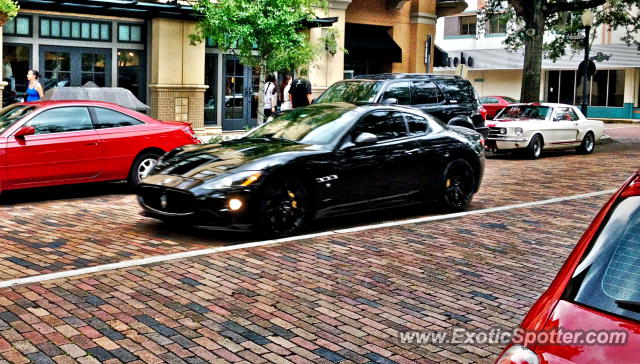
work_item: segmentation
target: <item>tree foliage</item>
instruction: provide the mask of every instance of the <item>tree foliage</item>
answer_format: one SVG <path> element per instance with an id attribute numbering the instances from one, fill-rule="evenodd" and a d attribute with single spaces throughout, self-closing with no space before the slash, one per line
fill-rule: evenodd
<path id="1" fill-rule="evenodd" d="M 537 93 L 540 85 L 541 60 L 535 60 L 530 58 L 545 56 L 552 59 L 556 59 L 568 52 L 582 50 L 582 44 L 579 40 L 571 39 L 571 36 L 584 35 L 584 27 L 581 20 L 582 13 L 586 9 L 593 9 L 595 16 L 593 37 L 599 25 L 606 24 L 613 28 L 621 28 L 625 30 L 625 35 L 622 40 L 631 45 L 640 45 L 637 33 L 640 29 L 640 21 L 638 14 L 639 0 L 486 0 L 479 12 L 478 21 L 480 31 L 484 30 L 492 17 L 502 17 L 507 23 L 507 35 L 504 42 L 507 49 L 513 51 L 525 47 L 525 62 L 523 78 L 523 85 L 521 97 L 522 101 L 538 101 Z"/>
<path id="2" fill-rule="evenodd" d="M 191 35 L 192 42 L 201 42 L 208 38 L 221 50 L 237 54 L 243 64 L 268 71 L 283 70 L 310 64 L 318 53 L 318 45 L 310 42 L 301 25 L 315 18 L 317 10 L 327 7 L 326 0 L 220 0 L 216 3 L 206 0 L 198 0 L 194 7 L 201 16 L 196 29 L 196 33 Z"/>

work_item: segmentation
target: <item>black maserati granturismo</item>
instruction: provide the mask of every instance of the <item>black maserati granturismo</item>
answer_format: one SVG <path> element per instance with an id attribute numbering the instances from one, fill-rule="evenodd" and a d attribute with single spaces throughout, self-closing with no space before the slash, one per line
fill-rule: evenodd
<path id="1" fill-rule="evenodd" d="M 280 237 L 297 233 L 311 219 L 421 203 L 439 204 L 446 211 L 461 211 L 466 209 L 480 185 L 484 168 L 484 142 L 481 135 L 467 128 L 445 125 L 438 120 L 415 109 L 396 106 L 332 103 L 314 105 L 294 110 L 258 127 L 239 139 L 218 144 L 190 145 L 179 148 L 165 154 L 137 188 L 138 198 L 145 215 L 167 221 L 177 221 L 200 227 L 229 230 L 256 230 L 268 237 Z"/>

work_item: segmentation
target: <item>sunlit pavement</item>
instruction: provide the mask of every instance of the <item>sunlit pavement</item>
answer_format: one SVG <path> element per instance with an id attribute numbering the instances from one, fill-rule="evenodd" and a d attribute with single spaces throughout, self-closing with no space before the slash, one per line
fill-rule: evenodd
<path id="1" fill-rule="evenodd" d="M 604 195 L 434 221 L 332 235 L 169 261 L 14 287 L 0 291 L 0 355 L 10 362 L 181 362 L 243 361 L 252 363 L 273 362 L 489 362 L 500 352 L 501 346 L 412 346 L 399 343 L 398 331 L 462 328 L 514 328 L 552 278 L 597 211 L 608 198 Z M 257 239 L 253 236 L 224 234 L 165 225 L 141 216 L 135 199 L 122 184 L 102 184 L 2 194 L 0 209 L 0 277 L 2 281 L 181 252 L 239 244 Z M 614 140 L 587 157 L 570 152 L 554 152 L 535 162 L 507 155 L 489 155 L 483 188 L 475 197 L 472 209 L 477 210 L 615 189 L 640 166 L 640 138 L 635 129 L 607 130 Z M 437 214 L 435 208 L 413 208 L 403 210 L 316 222 L 310 232 L 334 231 L 338 229 Z"/>

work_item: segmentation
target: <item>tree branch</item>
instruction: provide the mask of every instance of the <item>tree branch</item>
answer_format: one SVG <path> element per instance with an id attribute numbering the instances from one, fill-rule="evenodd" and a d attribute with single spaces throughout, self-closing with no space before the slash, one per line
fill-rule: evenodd
<path id="1" fill-rule="evenodd" d="M 547 3 L 546 6 L 545 13 L 548 15 L 560 12 L 572 11 L 576 11 L 588 9 L 597 7 L 604 4 L 607 0 L 585 0 L 587 1 L 559 2 Z"/>
<path id="2" fill-rule="evenodd" d="M 522 1 L 518 0 L 510 0 L 509 2 L 514 9 L 517 15 L 522 18 L 525 18 L 526 11 Z"/>

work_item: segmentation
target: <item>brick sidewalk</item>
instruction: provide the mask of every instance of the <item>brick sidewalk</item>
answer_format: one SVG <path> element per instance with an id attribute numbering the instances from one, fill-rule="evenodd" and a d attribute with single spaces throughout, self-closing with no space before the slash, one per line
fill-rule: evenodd
<path id="1" fill-rule="evenodd" d="M 338 362 L 490 362 L 501 349 L 497 346 L 466 347 L 400 346 L 396 332 L 411 329 L 515 327 L 528 308 L 549 283 L 589 222 L 605 201 L 606 196 L 463 218 L 325 237 L 121 270 L 0 291 L 0 355 L 8 361 L 61 362 L 180 362 L 210 362 L 214 360 L 252 362 Z M 123 193 L 77 198 L 74 193 L 61 200 L 28 192 L 11 196 L 0 206 L 1 280 L 235 243 L 243 238 L 209 232 L 169 229 L 152 220 L 140 216 L 135 197 Z M 617 188 L 639 165 L 640 150 L 635 141 L 602 145 L 594 155 L 581 156 L 570 153 L 549 153 L 549 157 L 534 162 L 501 155 L 488 159 L 484 185 L 473 202 L 473 210 Z M 315 228 L 334 229 L 342 226 L 415 216 L 421 212 L 375 215 L 319 223 Z"/>
<path id="2" fill-rule="evenodd" d="M 149 266 L 106 272 L 102 274 L 2 290 L 0 301 L 0 355 L 10 362 L 44 361 L 48 357 L 58 362 L 135 362 L 212 362 L 219 359 L 234 362 L 306 362 L 325 363 L 345 361 L 391 363 L 456 361 L 465 363 L 490 362 L 502 347 L 421 347 L 399 346 L 397 331 L 461 327 L 471 329 L 496 327 L 515 328 L 524 313 L 551 280 L 577 240 L 607 197 L 599 197 L 445 221 L 361 232 L 237 251 Z"/>

